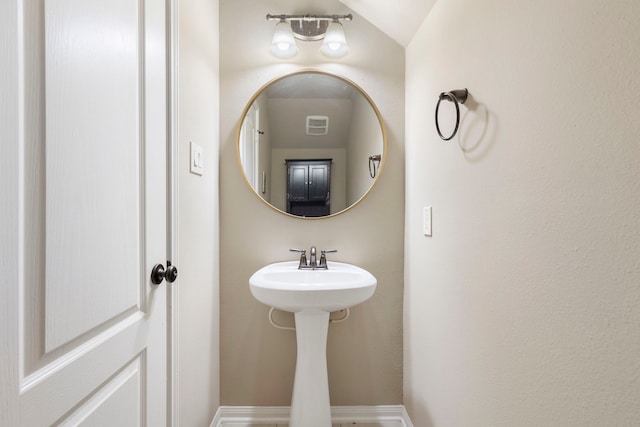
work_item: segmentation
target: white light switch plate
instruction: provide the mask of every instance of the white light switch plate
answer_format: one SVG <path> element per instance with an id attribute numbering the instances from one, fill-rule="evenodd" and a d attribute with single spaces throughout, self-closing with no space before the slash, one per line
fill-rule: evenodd
<path id="1" fill-rule="evenodd" d="M 202 147 L 190 141 L 190 172 L 199 175 L 203 175 L 203 151 Z"/>
<path id="2" fill-rule="evenodd" d="M 430 206 L 428 207 L 424 207 L 423 210 L 423 232 L 425 236 L 432 236 L 432 207 Z"/>

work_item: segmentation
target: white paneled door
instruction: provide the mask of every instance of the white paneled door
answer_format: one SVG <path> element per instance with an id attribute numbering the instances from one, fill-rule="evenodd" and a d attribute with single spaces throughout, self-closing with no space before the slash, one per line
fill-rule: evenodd
<path id="1" fill-rule="evenodd" d="M 0 426 L 166 426 L 168 417 L 168 283 L 151 284 L 150 276 L 153 264 L 167 262 L 168 245 L 167 148 L 167 2 L 163 0 L 7 0 L 2 2 L 0 54 L 2 101 L 1 222 L 0 375 Z"/>

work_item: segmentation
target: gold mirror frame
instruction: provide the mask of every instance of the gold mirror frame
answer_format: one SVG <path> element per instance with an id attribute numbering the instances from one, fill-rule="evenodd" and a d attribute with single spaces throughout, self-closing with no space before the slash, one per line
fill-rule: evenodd
<path id="1" fill-rule="evenodd" d="M 387 150 L 387 134 L 382 115 L 370 96 L 358 85 L 349 79 L 337 74 L 317 69 L 302 69 L 282 75 L 271 80 L 265 84 L 251 97 L 243 110 L 238 123 L 236 131 L 236 158 L 238 166 L 245 182 L 259 200 L 277 212 L 286 216 L 293 218 L 307 220 L 318 220 L 331 218 L 347 212 L 357 205 L 369 195 L 378 182 L 386 164 Z M 287 212 L 275 206 L 261 196 L 248 179 L 241 158 L 240 147 L 241 141 L 240 141 L 243 124 L 250 109 L 254 104 L 260 95 L 264 93 L 269 87 L 275 83 L 292 76 L 302 75 L 303 74 L 318 74 L 338 79 L 348 84 L 358 91 L 368 103 L 372 109 L 378 121 L 382 139 L 382 157 L 377 168 L 377 173 L 372 183 L 362 196 L 350 205 L 339 211 L 328 215 L 313 217 L 295 215 Z"/>

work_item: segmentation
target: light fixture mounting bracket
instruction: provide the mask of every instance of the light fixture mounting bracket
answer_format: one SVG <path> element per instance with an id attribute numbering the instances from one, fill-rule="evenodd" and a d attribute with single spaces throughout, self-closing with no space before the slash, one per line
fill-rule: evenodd
<path id="1" fill-rule="evenodd" d="M 341 20 L 351 21 L 353 18 L 352 14 L 344 15 L 314 15 L 310 14 L 294 15 L 280 14 L 278 15 L 266 14 L 266 20 L 277 20 L 281 22 L 289 22 L 295 38 L 304 41 L 315 41 L 322 40 L 324 37 L 330 22 L 338 22 Z"/>

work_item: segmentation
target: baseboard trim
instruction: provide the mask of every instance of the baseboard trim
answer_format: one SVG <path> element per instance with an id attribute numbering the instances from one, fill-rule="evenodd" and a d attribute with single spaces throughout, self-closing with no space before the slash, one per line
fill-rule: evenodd
<path id="1" fill-rule="evenodd" d="M 396 421 L 402 422 L 404 427 L 414 427 L 403 405 L 380 405 L 376 406 L 335 406 L 331 407 L 332 423 L 379 423 Z M 286 424 L 289 420 L 290 407 L 232 406 L 220 406 L 217 411 L 209 427 L 222 427 L 224 422 L 245 423 L 280 424 Z"/>

